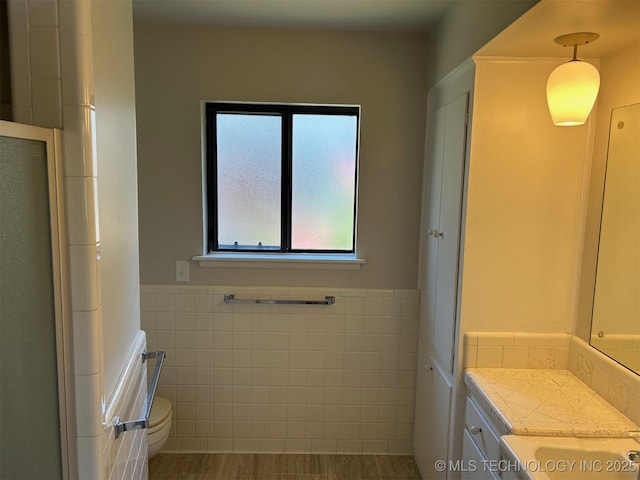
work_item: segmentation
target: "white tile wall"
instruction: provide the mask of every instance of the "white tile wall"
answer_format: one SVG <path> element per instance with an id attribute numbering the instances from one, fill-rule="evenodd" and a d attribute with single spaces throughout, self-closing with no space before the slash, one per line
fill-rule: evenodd
<path id="1" fill-rule="evenodd" d="M 13 117 L 14 121 L 25 124 L 33 124 L 31 89 L 30 54 L 29 41 L 29 15 L 27 2 L 16 0 L 8 0 L 8 17 L 11 70 L 11 86 Z M 49 24 L 55 20 L 52 15 L 46 20 Z"/>
<path id="2" fill-rule="evenodd" d="M 619 364 L 597 350 L 593 348 L 580 338 L 572 336 L 570 346 L 569 370 L 597 393 L 604 398 L 617 409 L 640 426 L 640 376 Z"/>
<path id="3" fill-rule="evenodd" d="M 119 416 L 122 421 L 139 419 L 143 417 L 147 393 L 147 370 L 141 360 L 142 353 L 146 351 L 146 340 L 144 332 L 140 332 L 134 344 L 113 396 L 109 401 L 101 428 L 103 438 L 102 461 L 97 464 L 104 466 L 103 478 L 111 480 L 141 480 L 147 478 L 147 430 L 140 429 L 124 432 L 116 440 L 114 430 L 115 418 Z M 155 367 L 151 359 L 148 363 Z"/>
<path id="4" fill-rule="evenodd" d="M 62 128 L 62 93 L 59 44 L 60 40 L 59 16 L 56 2 L 10 0 L 9 5 L 10 43 L 12 51 L 11 59 L 12 81 L 12 89 L 13 119 L 18 122 L 52 128 Z"/>
<path id="5" fill-rule="evenodd" d="M 565 334 L 543 334 L 503 332 L 467 332 L 464 336 L 464 368 L 538 368 L 567 369 L 635 423 L 640 425 L 640 376 L 609 358 L 576 336 Z"/>
<path id="6" fill-rule="evenodd" d="M 112 432 L 104 430 L 107 401 L 104 397 L 103 312 L 100 285 L 100 239 L 98 228 L 95 153 L 93 138 L 95 124 L 91 116 L 92 107 L 87 92 L 93 89 L 92 76 L 77 73 L 92 71 L 90 27 L 90 3 L 77 0 L 49 2 L 30 1 L 28 5 L 37 4 L 39 9 L 47 8 L 43 4 L 53 3 L 59 19 L 58 36 L 58 60 L 48 68 L 57 67 L 60 72 L 59 105 L 50 104 L 48 110 L 55 110 L 60 126 L 64 126 L 64 166 L 67 206 L 68 237 L 72 280 L 71 291 L 74 327 L 74 354 L 76 377 L 87 372 L 93 385 L 91 392 L 76 391 L 77 411 L 81 410 L 80 405 L 84 405 L 88 415 L 100 422 L 101 427 L 96 436 L 87 437 L 82 435 L 81 420 L 78 416 L 79 445 L 86 444 L 85 453 L 79 451 L 78 460 L 80 478 L 109 478 L 115 464 L 105 461 L 105 451 L 112 448 Z M 34 95 L 34 121 L 38 109 Z"/>
<path id="7" fill-rule="evenodd" d="M 168 352 L 158 392 L 173 401 L 174 419 L 166 451 L 338 452 L 353 453 L 411 453 L 414 402 L 418 312 L 418 293 L 414 290 L 391 290 L 266 287 L 227 287 L 142 285 L 141 290 L 141 324 L 147 333 L 149 348 Z M 222 301 L 225 293 L 235 294 L 237 298 L 303 298 L 320 299 L 333 294 L 337 302 L 330 306 L 262 305 L 227 305 Z"/>

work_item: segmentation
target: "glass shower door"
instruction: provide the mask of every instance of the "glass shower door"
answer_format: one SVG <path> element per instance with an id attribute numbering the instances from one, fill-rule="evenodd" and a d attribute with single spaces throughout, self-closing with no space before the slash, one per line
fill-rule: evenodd
<path id="1" fill-rule="evenodd" d="M 64 478 L 63 445 L 61 434 L 65 434 L 65 426 L 61 420 L 59 380 L 59 336 L 56 331 L 60 321 L 60 266 L 55 169 L 51 160 L 53 140 L 53 130 L 11 125 L 7 122 L 0 122 L 0 478 L 23 479 L 49 479 Z M 19 127 L 36 134 L 34 138 L 21 138 L 12 134 Z"/>

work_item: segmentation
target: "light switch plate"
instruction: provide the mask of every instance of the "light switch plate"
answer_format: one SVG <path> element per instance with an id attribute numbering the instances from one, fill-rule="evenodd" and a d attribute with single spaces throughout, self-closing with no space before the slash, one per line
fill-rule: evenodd
<path id="1" fill-rule="evenodd" d="M 176 261 L 176 282 L 190 282 L 190 267 L 188 261 Z"/>

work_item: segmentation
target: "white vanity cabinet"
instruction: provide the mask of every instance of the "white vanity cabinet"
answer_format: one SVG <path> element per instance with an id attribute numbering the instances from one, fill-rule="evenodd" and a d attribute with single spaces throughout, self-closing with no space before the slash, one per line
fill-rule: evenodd
<path id="1" fill-rule="evenodd" d="M 485 415 L 473 397 L 468 396 L 466 402 L 465 425 L 463 443 L 463 461 L 462 466 L 464 467 L 461 476 L 462 480 L 472 479 L 476 480 L 485 479 L 490 480 L 499 478 L 498 468 L 501 457 L 499 445 L 500 434 L 495 426 Z M 471 464 L 476 468 L 468 468 Z"/>
<path id="2" fill-rule="evenodd" d="M 486 458 L 473 440 L 471 435 L 468 430 L 465 429 L 463 437 L 463 462 L 460 470 L 461 480 L 480 480 L 487 479 L 491 480 L 499 478 L 484 470 L 485 469 Z"/>

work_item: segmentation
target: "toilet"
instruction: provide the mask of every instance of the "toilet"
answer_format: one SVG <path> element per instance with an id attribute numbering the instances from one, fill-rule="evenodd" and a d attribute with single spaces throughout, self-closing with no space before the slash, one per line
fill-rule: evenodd
<path id="1" fill-rule="evenodd" d="M 148 458 L 151 458 L 162 450 L 169 436 L 171 427 L 172 411 L 172 403 L 167 399 L 162 397 L 156 396 L 153 403 L 149 418 L 148 435 Z"/>

